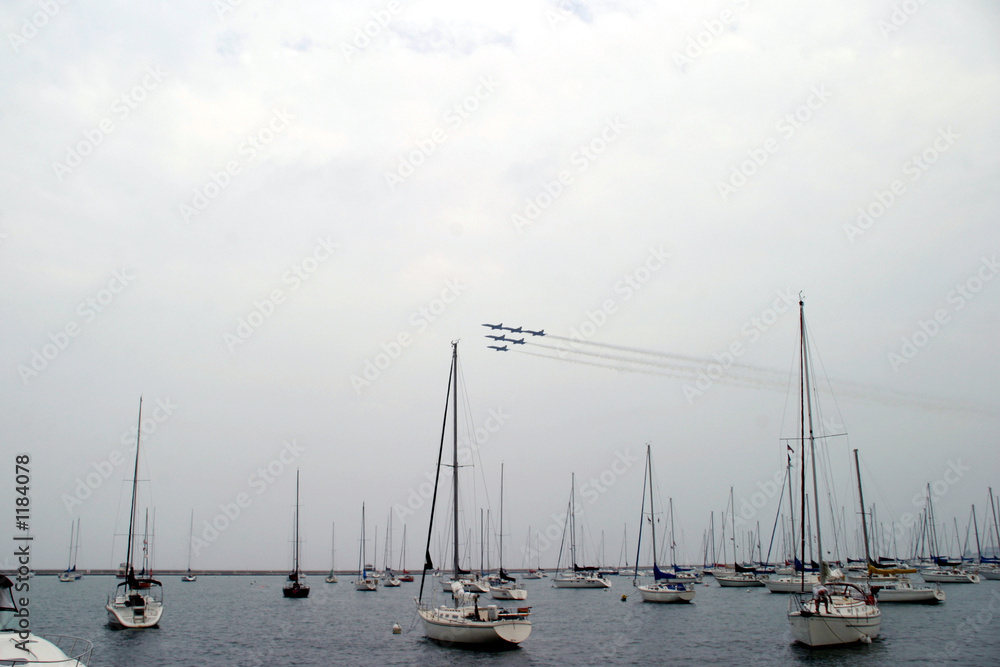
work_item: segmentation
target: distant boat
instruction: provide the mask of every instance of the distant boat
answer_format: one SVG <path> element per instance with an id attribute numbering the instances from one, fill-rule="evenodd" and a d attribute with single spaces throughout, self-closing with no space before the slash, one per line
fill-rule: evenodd
<path id="1" fill-rule="evenodd" d="M 817 552 L 819 556 L 819 583 L 809 596 L 795 595 L 789 601 L 787 616 L 795 641 L 811 647 L 841 645 L 859 642 L 870 642 L 880 634 L 881 612 L 871 591 L 852 583 L 829 580 L 827 563 L 823 560 L 822 533 L 818 501 L 813 503 L 815 510 L 815 525 Z M 812 390 L 809 348 L 805 325 L 803 301 L 800 296 L 800 390 L 801 420 L 800 447 L 804 458 L 808 443 L 813 482 L 813 497 L 818 498 L 815 439 L 812 416 Z M 805 516 L 801 518 L 802 525 L 801 560 L 805 563 Z M 806 469 L 803 464 L 801 471 L 803 476 L 800 492 L 804 506 Z"/>
<path id="2" fill-rule="evenodd" d="M 572 569 L 566 569 L 555 576 L 552 581 L 553 587 L 558 588 L 591 589 L 611 589 L 611 581 L 599 575 L 597 567 L 577 565 L 576 550 L 575 501 L 575 473 L 571 473 L 571 494 L 567 519 L 569 529 L 570 547 L 570 557 Z"/>
<path id="3" fill-rule="evenodd" d="M 375 576 L 367 574 L 369 566 L 366 562 L 365 553 L 365 543 L 366 539 L 365 534 L 366 530 L 365 521 L 365 506 L 363 502 L 362 509 L 362 524 L 359 559 L 359 578 L 354 582 L 356 591 L 365 591 L 363 592 L 377 591 L 378 585 L 378 580 Z"/>
<path id="4" fill-rule="evenodd" d="M 402 574 L 398 575 L 398 579 L 402 582 L 414 582 L 414 577 L 405 568 L 405 564 L 406 544 L 407 540 L 406 535 L 406 526 L 404 523 L 402 545 L 399 564 L 399 568 Z"/>
<path id="5" fill-rule="evenodd" d="M 81 579 L 83 575 L 77 572 L 77 558 L 79 546 L 79 533 L 80 521 L 79 517 L 75 523 L 75 536 L 74 533 L 74 524 L 71 524 L 71 534 L 69 563 L 66 570 L 58 576 L 60 582 L 72 582 Z"/>
<path id="6" fill-rule="evenodd" d="M 282 590 L 284 598 L 307 598 L 311 589 L 305 582 L 305 578 L 300 568 L 300 545 L 301 541 L 299 527 L 299 469 L 296 473 L 296 489 L 293 536 L 293 568 L 284 585 Z"/>
<path id="7" fill-rule="evenodd" d="M 118 584 L 113 595 L 109 596 L 105 607 L 108 613 L 108 622 L 110 626 L 133 629 L 142 629 L 156 627 L 161 619 L 163 611 L 162 583 L 144 572 L 137 577 L 135 573 L 133 550 L 137 542 L 135 532 L 141 437 L 141 417 L 142 399 L 140 398 L 135 461 L 133 476 L 126 554 L 126 560 L 120 570 L 124 581 Z"/>
<path id="8" fill-rule="evenodd" d="M 437 606 L 423 601 L 424 586 L 428 571 L 435 569 L 429 553 L 434 517 L 431 513 L 419 594 L 417 600 L 417 612 L 423 622 L 425 637 L 446 646 L 458 646 L 468 648 L 514 648 L 529 637 L 531 631 L 530 608 L 525 607 L 509 610 L 492 605 L 480 607 L 478 603 L 479 594 L 466 592 L 458 581 L 462 572 L 459 566 L 459 505 L 458 423 L 461 418 L 458 409 L 458 370 L 457 341 L 454 341 L 449 386 L 451 397 L 453 438 L 452 478 L 453 574 L 454 581 L 451 586 L 453 604 Z M 444 431 L 442 435 L 434 486 L 435 492 L 431 507 L 435 505 L 445 438 Z"/>
<path id="9" fill-rule="evenodd" d="M 638 574 L 633 576 L 633 585 L 636 586 L 644 602 L 671 603 L 683 603 L 690 602 L 695 596 L 695 590 L 693 584 L 676 581 L 676 577 L 661 571 L 658 566 L 656 551 L 656 533 L 655 529 L 657 519 L 654 507 L 654 495 L 650 445 L 647 444 L 646 461 L 646 474 L 644 478 L 643 503 L 639 533 L 637 544 L 637 554 L 636 563 L 639 563 L 641 555 L 642 528 L 648 517 L 651 527 L 651 534 L 654 583 L 644 585 L 636 585 Z M 645 487 L 648 482 L 650 509 L 648 516 L 645 511 Z"/>
<path id="10" fill-rule="evenodd" d="M 189 545 L 187 567 L 187 573 L 182 577 L 181 581 L 186 582 L 195 582 L 197 579 L 197 575 L 193 573 L 191 566 L 193 546 L 193 524 L 194 510 L 192 509 L 191 513 L 189 535 Z"/>
<path id="11" fill-rule="evenodd" d="M 338 578 L 335 573 L 335 522 L 332 526 L 331 549 L 331 569 L 329 574 L 325 579 L 325 583 L 338 583 Z"/>
<path id="12" fill-rule="evenodd" d="M 81 638 L 62 635 L 37 635 L 19 627 L 18 620 L 23 617 L 13 594 L 15 585 L 7 576 L 0 574 L 0 665 L 36 665 L 36 664 L 86 667 L 86 663 L 90 661 L 93 649 L 92 642 Z M 31 599 L 33 604 L 37 604 L 34 593 Z M 22 611 L 27 612 L 27 607 Z"/>

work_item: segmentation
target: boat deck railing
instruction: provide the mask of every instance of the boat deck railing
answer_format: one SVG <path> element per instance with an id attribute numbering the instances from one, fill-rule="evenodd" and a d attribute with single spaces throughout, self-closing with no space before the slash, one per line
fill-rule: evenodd
<path id="1" fill-rule="evenodd" d="M 43 660 L 32 660 L 29 664 L 70 665 L 80 665 L 84 666 L 90 661 L 93 650 L 93 645 L 91 641 L 79 637 L 55 634 L 38 634 L 37 636 L 57 646 L 69 659 Z M 25 665 L 24 659 L 19 658 L 14 660 L 0 660 L 0 666 L 7 665 Z"/>

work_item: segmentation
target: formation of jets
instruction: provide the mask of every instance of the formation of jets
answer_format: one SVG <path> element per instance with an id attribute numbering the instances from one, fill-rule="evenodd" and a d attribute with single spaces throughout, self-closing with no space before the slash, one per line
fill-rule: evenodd
<path id="1" fill-rule="evenodd" d="M 500 331 L 515 334 L 529 334 L 533 336 L 545 336 L 544 329 L 535 331 L 524 329 L 520 326 L 516 327 L 508 327 L 503 325 L 503 323 L 495 324 L 485 323 L 481 325 L 495 331 Z M 498 342 L 512 343 L 516 345 L 521 345 L 525 344 L 525 337 L 517 339 L 507 337 L 506 333 L 498 335 L 493 335 L 487 334 L 486 337 Z M 502 346 L 498 345 L 489 345 L 488 347 L 497 351 L 508 351 L 508 347 L 506 344 Z"/>

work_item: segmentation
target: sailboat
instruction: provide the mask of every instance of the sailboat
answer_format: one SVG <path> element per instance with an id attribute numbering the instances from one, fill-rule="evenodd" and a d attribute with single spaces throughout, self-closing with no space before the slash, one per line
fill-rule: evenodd
<path id="1" fill-rule="evenodd" d="M 823 555 L 819 502 L 814 500 L 817 551 L 820 561 L 819 584 L 812 589 L 812 595 L 795 594 L 789 601 L 787 616 L 795 641 L 811 647 L 850 644 L 858 642 L 869 643 L 880 634 L 881 612 L 874 597 L 868 589 L 842 580 L 833 581 Z M 812 392 L 809 363 L 810 358 L 804 318 L 804 303 L 800 297 L 800 382 L 801 444 L 805 458 L 805 446 L 808 441 L 812 471 L 813 497 L 818 499 L 815 441 L 812 417 Z M 806 535 L 805 512 L 801 514 L 801 557 L 804 564 Z M 805 466 L 803 466 L 800 492 L 803 506 L 805 502 Z"/>
<path id="2" fill-rule="evenodd" d="M 588 588 L 611 589 L 611 582 L 606 578 L 599 575 L 597 567 L 589 566 L 581 566 L 577 565 L 576 549 L 575 500 L 575 473 L 571 473 L 571 494 L 567 519 L 570 541 L 570 559 L 572 563 L 572 570 L 568 569 L 561 572 L 553 578 L 552 585 L 556 588 Z"/>
<path id="3" fill-rule="evenodd" d="M 453 604 L 436 606 L 423 601 L 424 586 L 428 571 L 433 571 L 435 567 L 430 556 L 430 549 L 433 532 L 434 513 L 442 465 L 448 412 L 447 401 L 438 457 L 434 488 L 419 595 L 417 599 L 417 611 L 424 625 L 425 636 L 430 640 L 450 646 L 455 645 L 470 648 L 515 648 L 531 634 L 530 607 L 523 607 L 511 610 L 500 608 L 496 605 L 478 606 L 479 594 L 466 592 L 459 581 L 462 571 L 459 565 L 459 525 L 458 506 L 459 500 L 458 427 L 458 341 L 452 341 L 453 350 L 448 390 L 451 395 L 453 441 L 452 471 L 453 581 L 451 588 Z"/>
<path id="4" fill-rule="evenodd" d="M 189 545 L 187 565 L 187 573 L 182 577 L 181 581 L 186 582 L 193 582 L 197 580 L 197 575 L 192 572 L 191 565 L 193 546 L 193 523 L 194 511 L 192 508 L 190 521 L 189 540 Z"/>
<path id="5" fill-rule="evenodd" d="M 301 541 L 299 527 L 299 469 L 296 473 L 296 492 L 293 537 L 293 568 L 282 589 L 283 596 L 287 598 L 307 598 L 311 589 L 305 582 L 305 577 L 300 568 L 300 551 Z"/>
<path id="6" fill-rule="evenodd" d="M 401 573 L 397 578 L 402 582 L 414 582 L 414 577 L 405 568 L 406 562 L 405 558 L 407 537 L 406 536 L 406 526 L 404 523 L 401 552 L 399 564 L 399 568 Z"/>
<path id="7" fill-rule="evenodd" d="M 335 522 L 332 526 L 331 549 L 331 569 L 329 574 L 325 579 L 326 583 L 338 583 L 338 578 L 335 573 Z"/>
<path id="8" fill-rule="evenodd" d="M 106 605 L 109 625 L 122 628 L 143 629 L 157 626 L 163 613 L 163 603 L 162 584 L 148 573 L 136 577 L 134 565 L 135 529 L 137 506 L 137 495 L 141 438 L 141 418 L 142 400 L 140 396 L 135 463 L 133 474 L 126 556 L 122 569 L 124 581 L 118 584 L 113 594 L 109 596 Z"/>
<path id="9" fill-rule="evenodd" d="M 523 575 L 523 579 L 543 579 L 546 575 L 539 565 L 535 568 L 529 568 Z M 527 540 L 527 544 L 525 551 L 529 561 L 531 553 L 532 553 L 530 543 L 531 529 L 529 525 Z M 536 547 L 535 554 L 539 555 L 538 548 L 537 550 L 538 537 L 536 533 Z"/>
<path id="10" fill-rule="evenodd" d="M 79 517 L 75 523 L 75 535 L 74 532 L 74 524 L 71 524 L 71 536 L 69 552 L 69 562 L 66 570 L 58 576 L 60 582 L 72 582 L 81 579 L 83 575 L 77 572 L 77 558 L 79 546 L 79 532 L 80 520 Z"/>
<path id="11" fill-rule="evenodd" d="M 646 463 L 646 474 L 644 478 L 643 498 L 639 532 L 637 544 L 636 573 L 633 577 L 633 585 L 637 587 L 644 602 L 677 603 L 683 603 L 690 602 L 695 596 L 695 590 L 692 583 L 686 584 L 678 581 L 658 568 L 656 552 L 656 517 L 654 505 L 653 480 L 651 466 L 651 446 L 647 444 Z M 642 526 L 648 517 L 651 523 L 653 567 L 654 583 L 645 585 L 637 585 L 638 567 L 641 552 Z M 645 493 L 647 481 L 649 489 L 650 513 L 646 515 L 645 508 Z"/>
<path id="12" fill-rule="evenodd" d="M 378 579 L 373 574 L 369 576 L 365 553 L 366 552 L 365 545 L 366 540 L 365 533 L 365 506 L 363 502 L 362 509 L 362 525 L 359 555 L 359 578 L 354 582 L 356 591 L 377 591 L 378 585 Z"/>
<path id="13" fill-rule="evenodd" d="M 522 585 L 517 583 L 515 578 L 509 575 L 503 568 L 503 476 L 504 468 L 502 463 L 501 472 L 499 538 L 499 571 L 488 578 L 490 592 L 493 599 L 502 600 L 524 600 L 527 596 L 527 592 Z"/>
<path id="14" fill-rule="evenodd" d="M 383 559 L 384 571 L 381 577 L 383 587 L 394 588 L 401 586 L 401 580 L 396 576 L 391 567 L 392 551 L 392 514 L 390 512 L 387 522 L 385 550 Z"/>

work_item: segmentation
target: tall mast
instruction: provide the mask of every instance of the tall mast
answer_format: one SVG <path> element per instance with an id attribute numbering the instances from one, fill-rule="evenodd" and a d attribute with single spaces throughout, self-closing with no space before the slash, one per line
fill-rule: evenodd
<path id="1" fill-rule="evenodd" d="M 656 522 L 653 489 L 653 481 L 651 469 L 651 461 L 650 446 L 647 444 L 647 470 L 649 477 L 650 506 L 651 532 L 652 546 L 654 573 L 654 580 L 657 567 L 656 542 L 655 529 Z"/>
<path id="2" fill-rule="evenodd" d="M 731 485 L 730 494 L 731 515 L 732 527 L 733 554 L 734 560 L 734 571 L 737 560 L 737 549 L 735 525 L 735 514 L 734 491 L 733 487 Z"/>
<path id="3" fill-rule="evenodd" d="M 131 576 L 134 560 L 133 554 L 134 544 L 133 536 L 136 518 L 137 489 L 141 433 L 141 419 L 142 397 L 140 396 L 136 451 L 133 478 L 133 483 L 128 535 L 127 539 L 126 580 Z"/>
<path id="4" fill-rule="evenodd" d="M 571 558 L 574 571 L 576 570 L 577 566 L 576 551 L 575 528 L 575 471 L 571 475 L 571 489 L 570 512 L 570 528 L 571 550 Z"/>
<path id="5" fill-rule="evenodd" d="M 809 443 L 814 493 L 814 509 L 817 534 L 817 551 L 819 559 L 820 575 L 821 581 L 825 579 L 824 561 L 821 536 L 820 510 L 815 451 L 815 440 L 811 409 L 811 392 L 808 356 L 808 347 L 804 319 L 804 305 L 800 298 L 800 319 L 802 330 L 802 351 L 803 383 L 806 402 L 806 413 L 808 420 Z"/>
<path id="6" fill-rule="evenodd" d="M 869 550 L 869 541 L 863 496 L 858 455 L 858 449 L 853 450 L 855 460 L 859 493 L 859 501 L 861 512 L 866 566 L 872 563 Z"/>
<path id="7" fill-rule="evenodd" d="M 499 570 L 502 577 L 507 575 L 504 573 L 502 560 L 503 556 L 503 507 L 504 473 L 504 464 L 502 461 L 501 466 L 501 476 L 500 499 L 499 540 Z"/>
<path id="8" fill-rule="evenodd" d="M 994 558 L 1000 557 L 1000 552 L 998 552 L 997 546 L 1000 546 L 1000 524 L 997 519 L 996 504 L 995 504 L 992 492 L 992 487 L 988 487 L 989 497 L 991 507 L 991 511 L 993 515 L 994 529 L 994 536 L 996 540 L 996 544 L 993 555 Z"/>
<path id="9" fill-rule="evenodd" d="M 194 511 L 192 507 L 190 520 L 189 539 L 189 548 L 187 568 L 190 573 L 191 563 L 193 538 L 193 519 Z"/>
<path id="10" fill-rule="evenodd" d="M 453 348 L 452 373 L 455 380 L 452 387 L 453 413 L 453 510 L 453 575 L 455 580 L 459 580 L 459 535 L 458 512 L 459 499 L 458 492 L 458 456 L 457 433 L 458 418 L 457 389 L 458 382 L 457 373 L 457 348 L 458 340 L 452 342 Z"/>
<path id="11" fill-rule="evenodd" d="M 296 475 L 296 490 L 295 513 L 294 536 L 293 559 L 294 572 L 297 580 L 299 571 L 299 471 L 297 468 Z"/>
<path id="12" fill-rule="evenodd" d="M 77 564 L 78 554 L 80 543 L 80 519 L 79 516 L 77 520 L 76 531 L 76 539 L 74 548 L 72 568 L 75 572 Z"/>
<path id="13" fill-rule="evenodd" d="M 802 585 L 804 589 L 805 575 L 806 516 L 805 495 L 805 464 L 806 460 L 805 433 L 806 426 L 805 421 L 805 373 L 804 369 L 805 353 L 804 303 L 800 294 L 799 304 L 800 308 L 800 437 L 799 442 L 801 463 L 800 468 L 800 541 L 801 551 Z"/>
<path id="14" fill-rule="evenodd" d="M 973 524 L 975 532 L 976 543 L 977 547 L 977 551 L 980 564 L 982 561 L 982 552 L 980 540 L 978 530 L 978 522 L 976 516 L 975 506 L 973 504 L 971 509 L 972 515 Z"/>
<path id="15" fill-rule="evenodd" d="M 674 528 L 674 517 L 673 513 L 672 496 L 669 499 L 670 527 L 670 537 L 671 565 L 676 567 L 675 549 Z"/>

